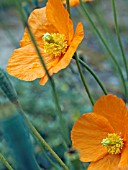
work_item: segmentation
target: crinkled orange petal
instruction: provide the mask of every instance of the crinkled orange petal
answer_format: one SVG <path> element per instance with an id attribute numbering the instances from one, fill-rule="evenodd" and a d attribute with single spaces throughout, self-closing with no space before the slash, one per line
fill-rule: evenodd
<path id="1" fill-rule="evenodd" d="M 14 51 L 8 62 L 7 70 L 9 74 L 18 78 L 22 80 L 29 81 L 35 80 L 35 79 L 43 77 L 45 75 L 45 71 L 42 66 L 40 62 L 39 58 L 36 52 L 34 47 L 32 45 L 28 45 L 21 48 L 14 50 Z M 52 67 L 57 62 L 55 58 L 54 60 L 54 57 L 50 57 L 45 55 L 42 48 L 40 51 L 42 54 L 44 58 L 44 60 L 46 64 L 48 69 Z"/>
<path id="2" fill-rule="evenodd" d="M 66 68 L 69 64 L 74 54 L 78 47 L 78 46 L 81 42 L 84 37 L 84 33 L 82 24 L 80 23 L 78 23 L 76 30 L 76 32 L 72 41 L 67 51 L 64 56 L 63 56 L 55 67 L 54 69 L 54 73 L 56 73 L 60 70 Z"/>
<path id="3" fill-rule="evenodd" d="M 33 10 L 28 19 L 28 23 L 34 36 L 37 41 L 38 43 L 38 41 L 42 41 L 43 43 L 42 39 L 43 35 L 47 32 L 51 33 L 56 32 L 57 32 L 57 31 L 54 26 L 50 23 L 48 21 L 46 17 L 46 7 L 42 8 Z M 20 45 L 23 46 L 28 45 L 26 44 L 32 43 L 28 32 L 26 27 L 24 34 L 24 35 L 21 41 L 20 40 Z"/>
<path id="4" fill-rule="evenodd" d="M 70 2 L 70 6 L 75 6 L 81 3 L 80 2 L 79 0 L 69 0 Z M 83 2 L 90 2 L 94 0 L 92 0 L 83 0 Z M 62 0 L 63 3 L 66 4 L 66 0 Z"/>
<path id="5" fill-rule="evenodd" d="M 85 114 L 80 118 L 75 123 L 71 132 L 71 138 L 73 147 L 77 149 L 80 153 L 80 160 L 84 162 L 87 162 L 96 161 L 102 158 L 103 158 L 108 154 L 107 151 L 106 147 L 102 146 L 101 142 L 106 137 L 108 133 L 114 133 L 114 131 L 108 120 L 101 116 L 94 113 L 88 113 L 90 114 Z"/>
<path id="6" fill-rule="evenodd" d="M 122 167 L 120 168 L 124 167 L 128 169 L 128 144 L 125 144 L 125 145 L 122 150 L 121 157 L 121 159 L 119 163 L 119 167 Z"/>
<path id="7" fill-rule="evenodd" d="M 46 6 L 46 16 L 49 22 L 54 25 L 54 26 L 58 31 L 60 34 L 64 34 L 67 38 L 68 42 L 69 45 L 72 39 L 74 34 L 73 25 L 73 24 L 66 9 L 64 7 L 61 1 L 62 0 L 49 0 Z"/>
<path id="8" fill-rule="evenodd" d="M 124 125 L 128 124 L 128 120 L 126 124 L 126 119 L 128 116 L 126 105 L 123 100 L 113 95 L 110 94 L 102 97 L 98 100 L 97 101 L 94 106 L 94 112 L 105 117 L 106 117 L 113 127 L 117 133 L 121 133 L 120 132 L 124 135 L 125 134 L 126 126 Z"/>
<path id="9" fill-rule="evenodd" d="M 89 165 L 88 170 L 128 170 L 123 168 L 118 167 L 118 164 L 120 160 L 120 155 L 110 155 L 110 154 L 104 157 L 104 158 L 98 161 L 94 162 L 93 162 Z"/>

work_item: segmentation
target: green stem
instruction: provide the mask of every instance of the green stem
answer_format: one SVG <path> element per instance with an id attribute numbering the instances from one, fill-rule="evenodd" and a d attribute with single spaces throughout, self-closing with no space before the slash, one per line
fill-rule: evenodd
<path id="1" fill-rule="evenodd" d="M 68 133 L 64 125 L 64 121 L 63 121 L 61 109 L 58 101 L 58 98 L 55 87 L 55 84 L 51 76 L 50 76 L 48 71 L 44 62 L 41 54 L 38 47 L 37 46 L 36 41 L 35 41 L 31 31 L 29 27 L 27 27 L 28 29 L 29 34 L 33 43 L 35 47 L 39 57 L 42 65 L 45 69 L 45 72 L 47 69 L 47 75 L 49 78 L 50 84 L 51 82 L 52 92 L 54 97 L 57 110 L 57 111 L 59 118 L 60 123 L 61 127 L 60 125 L 61 132 L 66 142 L 64 143 L 66 143 L 67 141 L 68 145 L 70 145 L 70 141 L 68 137 L 70 135 L 67 135 Z"/>
<path id="2" fill-rule="evenodd" d="M 65 170 L 70 170 L 68 168 L 58 156 L 51 148 L 47 143 L 41 136 L 35 128 L 31 123 L 32 122 L 27 121 L 27 122 L 29 125 L 29 126 L 31 129 L 34 135 L 40 140 L 43 145 L 44 147 L 45 145 L 45 147 L 53 156 L 60 164 Z"/>
<path id="3" fill-rule="evenodd" d="M 89 90 L 89 89 L 85 80 L 82 72 L 80 67 L 78 57 L 76 51 L 74 55 L 77 65 L 81 78 L 82 81 L 84 86 L 89 98 L 92 105 L 93 107 L 94 103 L 94 102 Z M 70 9 L 69 0 L 66 0 L 67 10 L 71 18 L 70 12 Z"/>
<path id="4" fill-rule="evenodd" d="M 58 156 L 52 149 L 45 141 L 41 136 L 39 133 L 32 124 L 26 116 L 23 110 L 22 109 L 22 108 L 19 101 L 18 102 L 18 97 L 14 87 L 9 78 L 6 74 L 4 70 L 2 69 L 0 69 L 0 87 L 4 93 L 8 98 L 10 101 L 11 102 L 16 106 L 14 107 L 10 105 L 9 104 L 9 108 L 6 105 L 2 107 L 6 108 L 5 112 L 7 115 L 8 113 L 8 109 L 12 109 L 10 110 L 14 109 L 13 112 L 15 112 L 15 107 L 16 107 L 18 111 L 24 118 L 24 119 L 30 130 L 31 132 L 32 130 L 33 137 L 37 137 L 35 138 L 39 140 L 37 141 L 41 143 L 40 144 L 46 148 L 51 154 L 60 164 L 65 170 L 69 170 L 68 168 L 62 161 Z M 4 162 L 5 165 L 9 165 L 5 163 L 7 162 L 6 161 L 2 155 L 1 153 L 0 155 L 0 161 L 1 159 L 3 163 Z M 13 169 L 8 169 L 11 170 L 15 170 Z M 6 112 L 7 109 L 7 113 Z"/>
<path id="5" fill-rule="evenodd" d="M 79 63 L 80 63 L 87 69 L 97 82 L 101 88 L 104 94 L 107 95 L 107 90 L 106 89 L 99 78 L 89 66 L 83 61 L 79 58 L 78 59 Z"/>
<path id="6" fill-rule="evenodd" d="M 102 34 L 106 36 L 104 37 L 106 41 L 106 37 L 107 39 L 108 46 L 110 44 L 111 48 L 111 52 L 112 50 L 114 54 L 114 52 L 115 48 L 118 55 L 118 53 L 117 44 L 115 42 L 114 36 L 110 29 L 109 28 L 108 24 L 105 19 L 103 15 L 100 15 L 101 11 L 103 12 L 104 11 L 100 10 L 100 7 L 96 8 L 96 6 L 92 3 L 89 9 L 90 12 L 94 12 L 93 13 L 97 21 L 99 26 L 100 26 L 101 29 L 99 29 L 100 33 L 102 30 Z"/>
<path id="7" fill-rule="evenodd" d="M 25 121 L 29 127 L 31 131 L 36 137 L 40 142 L 46 149 L 46 150 L 50 152 L 52 156 L 56 159 L 57 163 L 58 161 L 59 163 L 65 170 L 69 170 L 69 169 L 59 157 L 52 149 L 43 138 L 32 124 L 26 116 L 19 103 L 18 103 L 17 107 L 20 111 L 20 112 L 23 116 L 25 120 Z"/>
<path id="8" fill-rule="evenodd" d="M 36 42 L 31 30 L 28 24 L 25 16 L 23 11 L 22 10 L 20 6 L 19 1 L 15 0 L 15 4 L 16 3 L 18 8 L 21 15 L 21 19 L 22 19 L 24 25 L 27 27 L 28 31 L 29 34 L 33 44 L 35 48 L 39 58 L 42 65 L 45 70 L 47 76 L 48 76 L 52 89 L 53 94 L 55 101 L 56 106 L 59 119 L 60 123 L 60 127 L 61 133 L 64 139 L 64 141 L 67 146 L 67 143 L 69 147 L 70 145 L 70 141 L 68 131 L 68 127 L 66 130 L 65 126 L 65 122 L 62 117 L 62 114 L 60 106 L 58 101 L 58 97 L 56 92 L 54 80 L 53 80 L 48 71 L 45 63 L 43 59 L 42 54 L 41 54 Z"/>
<path id="9" fill-rule="evenodd" d="M 45 150 L 39 142 L 40 141 L 37 141 L 39 145 L 42 152 L 47 159 L 50 163 L 52 166 L 53 167 L 57 170 L 60 170 L 58 168 L 60 167 L 57 167 L 57 166 L 53 161 L 47 154 Z M 36 138 L 36 140 L 37 140 L 37 139 Z"/>
<path id="10" fill-rule="evenodd" d="M 77 53 L 75 53 L 74 56 L 75 57 L 77 66 L 81 77 L 81 79 L 83 83 L 85 89 L 89 98 L 92 105 L 93 106 L 94 105 L 94 101 L 92 97 L 86 82 L 81 69 L 80 66 L 78 58 Z"/>
<path id="11" fill-rule="evenodd" d="M 41 136 L 35 128 L 31 123 L 32 122 L 27 122 L 29 123 L 29 127 L 30 127 L 34 135 L 40 140 L 43 145 L 44 147 L 45 145 L 45 147 L 53 156 L 60 164 L 65 170 L 70 170 L 68 168 L 58 156 L 51 148 Z"/>
<path id="12" fill-rule="evenodd" d="M 70 5 L 69 0 L 66 0 L 66 4 L 67 10 L 69 14 L 70 17 Z"/>
<path id="13" fill-rule="evenodd" d="M 123 47 L 120 36 L 118 24 L 117 19 L 116 8 L 115 4 L 115 0 L 112 0 L 113 14 L 114 16 L 115 28 L 118 40 L 118 41 L 122 55 L 125 68 L 126 72 L 127 80 L 128 78 L 128 67 L 126 57 L 124 52 Z"/>
<path id="14" fill-rule="evenodd" d="M 14 170 L 5 158 L 0 152 L 0 159 L 7 168 L 9 170 Z"/>
<path id="15" fill-rule="evenodd" d="M 126 99 L 127 97 L 127 90 L 124 77 L 120 67 L 114 55 L 110 49 L 102 35 L 93 21 L 90 16 L 83 2 L 81 1 L 83 0 L 79 0 L 80 2 L 81 7 L 84 12 L 88 18 L 89 21 L 93 27 L 99 37 L 106 49 L 110 55 L 117 68 L 121 78 L 124 89 L 124 93 L 126 94 Z"/>

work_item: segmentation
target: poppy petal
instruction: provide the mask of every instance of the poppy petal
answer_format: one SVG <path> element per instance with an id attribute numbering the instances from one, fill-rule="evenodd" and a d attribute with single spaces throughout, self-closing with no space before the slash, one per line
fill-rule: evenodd
<path id="1" fill-rule="evenodd" d="M 119 166 L 122 167 L 127 167 L 128 170 L 128 145 L 125 145 L 122 151 L 121 155 L 121 159 L 119 163 Z"/>
<path id="2" fill-rule="evenodd" d="M 113 95 L 109 94 L 110 95 L 103 96 L 98 100 L 97 101 L 94 106 L 94 112 L 107 118 L 108 120 L 111 124 L 115 130 L 115 132 L 120 133 L 120 132 L 124 135 L 126 126 L 121 126 L 126 124 L 126 118 L 128 115 L 126 105 L 123 100 Z"/>
<path id="3" fill-rule="evenodd" d="M 40 81 L 40 85 L 44 85 L 48 80 L 48 77 L 46 73 L 45 74 L 41 79 Z M 52 67 L 48 70 L 50 77 L 53 73 L 53 68 Z"/>
<path id="4" fill-rule="evenodd" d="M 50 62 L 47 64 L 49 67 L 48 67 L 48 71 L 50 76 L 52 76 L 53 73 L 54 73 L 54 65 L 56 65 L 58 63 L 59 60 L 59 58 L 56 58 L 52 62 Z M 44 85 L 48 81 L 48 77 L 46 73 L 44 74 L 44 76 L 41 78 L 41 80 L 40 80 L 40 85 Z M 53 65 L 53 66 L 52 65 Z M 52 66 L 52 67 L 51 67 Z"/>
<path id="5" fill-rule="evenodd" d="M 108 133 L 114 133 L 114 131 L 108 120 L 103 117 L 98 115 L 94 113 L 88 113 L 90 114 L 85 114 L 80 118 L 75 123 L 71 132 L 71 138 L 73 147 L 77 149 L 80 153 L 80 159 L 81 161 L 86 162 L 96 161 L 102 158 L 106 155 L 108 154 L 107 151 L 106 147 L 102 146 L 101 142 L 106 137 Z"/>
<path id="6" fill-rule="evenodd" d="M 43 77 L 45 74 L 45 70 L 44 70 L 42 65 L 41 64 L 38 56 L 35 49 L 32 45 L 28 45 L 21 48 L 14 50 L 14 51 L 8 62 L 7 70 L 9 74 L 18 78 L 22 80 L 31 81 L 36 79 L 39 78 Z M 45 55 L 45 52 L 44 54 L 43 49 L 40 49 L 41 54 L 42 52 L 42 56 L 43 56 L 48 69 L 52 67 L 57 61 L 53 58 Z"/>
<path id="7" fill-rule="evenodd" d="M 50 23 L 48 21 L 46 17 L 46 7 L 42 8 L 33 10 L 28 19 L 28 23 L 34 36 L 38 43 L 40 42 L 38 41 L 42 41 L 42 38 L 45 33 L 48 32 L 50 33 L 57 32 L 57 31 L 54 26 Z M 26 27 L 24 34 L 24 35 L 21 41 L 20 40 L 20 45 L 21 47 L 26 45 L 32 42 L 31 41 L 29 34 L 27 30 L 27 29 Z"/>
<path id="8" fill-rule="evenodd" d="M 120 155 L 110 155 L 110 154 L 106 156 L 102 159 L 98 161 L 94 162 L 93 162 L 89 165 L 88 170 L 126 170 L 128 169 L 123 169 L 118 167 L 118 164 L 120 160 Z"/>
<path id="9" fill-rule="evenodd" d="M 54 69 L 54 73 L 56 73 L 60 70 L 66 68 L 69 64 L 75 52 L 78 47 L 78 46 L 84 37 L 84 33 L 82 23 L 78 23 L 77 27 L 76 28 L 76 32 L 72 41 L 67 51 L 64 56 L 63 56 L 55 67 Z"/>
<path id="10" fill-rule="evenodd" d="M 69 17 L 69 15 L 67 11 L 64 7 L 61 1 L 62 0 L 49 0 L 46 6 L 46 15 L 49 22 L 54 25 L 54 26 L 58 31 L 60 34 L 64 34 L 67 38 L 68 42 L 69 40 L 68 44 L 70 44 L 71 39 L 72 40 L 74 33 L 72 20 Z"/>

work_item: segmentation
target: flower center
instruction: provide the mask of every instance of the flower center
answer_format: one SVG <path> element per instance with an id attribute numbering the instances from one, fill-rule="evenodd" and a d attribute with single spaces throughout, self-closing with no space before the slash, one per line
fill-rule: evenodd
<path id="1" fill-rule="evenodd" d="M 103 146 L 106 146 L 108 153 L 113 154 L 117 154 L 121 153 L 121 149 L 123 148 L 124 143 L 122 137 L 115 133 L 111 133 L 107 135 L 109 136 L 101 141 L 103 142 L 101 142 Z"/>
<path id="2" fill-rule="evenodd" d="M 65 54 L 66 50 L 68 46 L 67 44 L 66 37 L 64 34 L 54 33 L 48 34 L 50 33 L 46 33 L 46 35 L 45 33 L 43 37 L 44 45 L 44 49 L 45 53 L 46 53 L 55 57 L 60 56 L 62 55 L 60 54 Z"/>

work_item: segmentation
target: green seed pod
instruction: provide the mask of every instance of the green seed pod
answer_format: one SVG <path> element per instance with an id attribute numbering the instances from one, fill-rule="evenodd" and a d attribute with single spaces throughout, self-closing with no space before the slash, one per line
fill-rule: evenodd
<path id="1" fill-rule="evenodd" d="M 0 68 L 0 87 L 5 94 L 12 103 L 18 103 L 18 97 L 15 89 L 7 74 L 4 70 Z"/>

